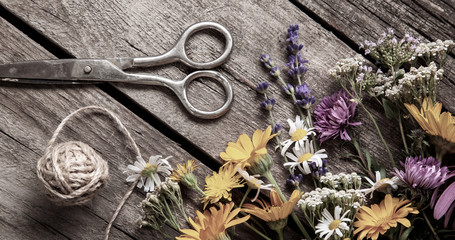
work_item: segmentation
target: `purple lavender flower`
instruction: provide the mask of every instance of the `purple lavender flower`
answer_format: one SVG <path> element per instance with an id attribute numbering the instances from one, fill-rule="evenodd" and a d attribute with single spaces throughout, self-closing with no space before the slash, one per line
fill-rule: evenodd
<path id="1" fill-rule="evenodd" d="M 299 26 L 297 25 L 299 24 L 294 25 L 291 24 L 289 28 L 288 29 L 288 38 L 285 40 L 291 43 L 286 47 L 287 51 L 292 54 L 295 54 L 303 48 L 303 44 L 297 44 Z"/>
<path id="2" fill-rule="evenodd" d="M 292 44 L 288 45 L 286 49 L 289 53 L 294 54 L 301 50 L 303 48 L 303 44 L 299 44 L 291 43 Z"/>
<path id="3" fill-rule="evenodd" d="M 418 157 L 407 157 L 404 164 L 401 161 L 401 165 L 405 168 L 405 171 L 399 170 L 396 168 L 394 168 L 395 174 L 402 182 L 415 189 L 426 190 L 434 189 L 443 184 L 447 180 L 449 171 L 447 166 L 441 167 L 441 163 L 437 161 L 434 157 L 424 158 L 420 156 Z"/>
<path id="4" fill-rule="evenodd" d="M 276 100 L 272 98 L 273 99 L 267 99 L 263 102 L 260 103 L 261 108 L 265 109 L 266 110 L 271 111 L 273 107 L 276 103 Z"/>
<path id="5" fill-rule="evenodd" d="M 265 64 L 263 65 L 267 68 L 270 69 L 274 67 L 274 63 L 268 54 L 262 54 L 260 58 L 260 61 Z"/>
<path id="6" fill-rule="evenodd" d="M 328 161 L 325 159 L 322 160 L 322 166 L 318 168 L 316 162 L 314 162 L 310 163 L 311 170 L 312 172 L 312 176 L 318 178 L 325 175 L 328 171 L 327 165 Z"/>
<path id="7" fill-rule="evenodd" d="M 270 73 L 272 76 L 278 77 L 281 73 L 279 68 L 277 67 L 279 66 L 275 66 L 270 69 L 271 70 Z"/>
<path id="8" fill-rule="evenodd" d="M 288 83 L 286 84 L 288 85 L 283 85 L 282 88 L 285 93 L 289 95 L 293 94 L 294 93 L 294 89 L 292 85 Z"/>
<path id="9" fill-rule="evenodd" d="M 310 96 L 311 91 L 308 86 L 307 84 L 304 84 L 296 86 L 295 90 L 296 104 L 301 107 L 306 109 L 310 108 L 313 103 L 314 105 L 315 99 L 313 96 Z"/>
<path id="10" fill-rule="evenodd" d="M 262 94 L 266 93 L 270 85 L 269 82 L 265 81 L 263 82 L 261 82 L 257 85 L 256 90 L 258 93 Z"/>
<path id="11" fill-rule="evenodd" d="M 289 178 L 286 181 L 287 184 L 292 185 L 296 187 L 299 186 L 301 179 L 302 181 L 303 176 L 302 174 L 298 174 L 298 175 L 291 174 Z"/>
<path id="12" fill-rule="evenodd" d="M 351 139 L 347 131 L 350 126 L 354 126 L 361 125 L 361 122 L 352 122 L 353 118 L 355 114 L 356 107 L 359 103 L 352 101 L 347 92 L 342 90 L 330 96 L 328 96 L 322 99 L 321 103 L 315 108 L 314 113 L 315 120 L 316 120 L 314 124 L 315 128 L 319 134 L 319 139 L 321 143 L 331 138 L 335 138 L 338 136 L 344 140 L 350 141 Z"/>
<path id="13" fill-rule="evenodd" d="M 277 121 L 273 129 L 272 130 L 272 134 L 277 134 L 281 133 L 282 128 L 281 123 L 280 125 Z"/>

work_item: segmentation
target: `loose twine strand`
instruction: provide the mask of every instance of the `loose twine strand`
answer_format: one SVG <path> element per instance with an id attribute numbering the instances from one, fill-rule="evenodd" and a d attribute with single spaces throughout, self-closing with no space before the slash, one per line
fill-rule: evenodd
<path id="1" fill-rule="evenodd" d="M 54 147 L 56 140 L 66 123 L 75 116 L 86 111 L 98 111 L 106 114 L 115 122 L 117 126 L 126 136 L 130 142 L 137 156 L 141 156 L 140 150 L 128 130 L 114 113 L 105 108 L 94 106 L 89 106 L 78 109 L 64 118 L 55 131 L 46 148 L 44 156 L 38 160 L 37 169 L 38 177 L 44 185 L 44 190 L 46 194 L 50 199 L 58 204 L 65 205 L 79 205 L 90 201 L 101 188 L 106 184 L 108 177 L 108 163 L 98 155 L 93 148 L 83 142 L 73 141 L 62 143 Z M 104 240 L 108 239 L 110 230 L 121 209 L 133 191 L 140 178 L 138 178 L 129 188 L 118 205 L 111 218 L 105 231 Z"/>

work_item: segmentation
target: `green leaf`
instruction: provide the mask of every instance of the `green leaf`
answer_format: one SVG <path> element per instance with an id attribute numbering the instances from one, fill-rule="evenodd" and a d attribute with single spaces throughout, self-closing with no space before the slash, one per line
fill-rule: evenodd
<path id="1" fill-rule="evenodd" d="M 366 147 L 364 153 L 365 151 L 365 155 L 367 162 L 367 166 L 368 170 L 371 170 L 371 157 L 368 147 Z"/>
<path id="2" fill-rule="evenodd" d="M 356 159 L 360 157 L 356 155 L 351 153 L 346 153 L 344 154 L 343 154 L 342 158 L 355 158 Z"/>
<path id="3" fill-rule="evenodd" d="M 353 161 L 359 165 L 362 169 L 364 171 L 368 173 L 368 171 L 359 160 L 353 159 L 351 160 Z"/>
<path id="4" fill-rule="evenodd" d="M 391 101 L 386 98 L 382 98 L 383 107 L 385 112 L 385 114 L 388 119 L 393 119 L 398 118 L 399 110 L 395 104 Z"/>
<path id="5" fill-rule="evenodd" d="M 401 234 L 401 236 L 399 240 L 407 240 L 409 235 L 413 229 L 415 227 L 413 226 L 410 227 Z"/>
<path id="6" fill-rule="evenodd" d="M 380 170 L 381 176 L 386 177 L 386 171 L 383 165 L 382 167 L 381 165 Z"/>

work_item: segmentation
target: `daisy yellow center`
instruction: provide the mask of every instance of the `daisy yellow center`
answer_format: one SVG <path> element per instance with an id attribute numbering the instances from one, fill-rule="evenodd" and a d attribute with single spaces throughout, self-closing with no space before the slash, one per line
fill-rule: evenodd
<path id="1" fill-rule="evenodd" d="M 378 182 L 382 183 L 386 181 L 387 181 L 391 180 L 389 178 L 386 178 L 382 179 Z"/>
<path id="2" fill-rule="evenodd" d="M 142 177 L 148 177 L 156 173 L 158 168 L 158 166 L 154 164 L 146 163 L 146 165 L 143 170 L 142 170 L 140 174 L 141 174 Z"/>
<path id="3" fill-rule="evenodd" d="M 302 139 L 307 135 L 307 131 L 303 129 L 298 129 L 292 133 L 291 140 L 293 141 L 297 141 Z"/>
<path id="4" fill-rule="evenodd" d="M 338 228 L 341 222 L 341 221 L 336 219 L 332 221 L 329 225 L 329 230 L 333 230 Z"/>
<path id="5" fill-rule="evenodd" d="M 310 153 L 306 153 L 304 154 L 298 158 L 298 160 L 300 163 L 303 162 L 307 161 L 314 155 Z"/>

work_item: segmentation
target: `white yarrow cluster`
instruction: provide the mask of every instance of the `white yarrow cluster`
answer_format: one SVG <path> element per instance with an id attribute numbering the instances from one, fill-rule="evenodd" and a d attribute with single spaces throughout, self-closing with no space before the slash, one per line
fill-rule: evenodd
<path id="1" fill-rule="evenodd" d="M 335 78 L 338 79 L 345 75 L 352 75 L 352 73 L 356 73 L 359 67 L 363 64 L 364 58 L 359 54 L 358 54 L 353 58 L 349 58 L 343 59 L 337 62 L 335 66 L 328 71 L 329 75 L 330 75 Z"/>
<path id="2" fill-rule="evenodd" d="M 383 74 L 378 74 L 376 78 L 376 86 L 371 90 L 378 95 L 383 95 L 393 101 L 400 101 L 409 103 L 413 102 L 413 97 L 421 97 L 413 95 L 425 88 L 425 92 L 432 93 L 437 87 L 443 75 L 443 69 L 438 69 L 435 62 L 431 62 L 427 67 L 421 66 L 419 68 L 411 67 L 410 71 L 405 73 L 403 70 L 399 70 L 396 75 L 401 74 L 404 76 L 395 83 L 393 76 L 387 76 Z"/>
<path id="3" fill-rule="evenodd" d="M 323 209 L 327 209 L 334 205 L 342 207 L 343 211 L 351 210 L 350 217 L 354 217 L 355 214 L 360 207 L 364 204 L 366 199 L 364 194 L 361 190 L 357 189 L 340 190 L 336 190 L 323 187 L 325 188 L 317 188 L 310 192 L 303 194 L 301 198 L 297 204 L 305 214 L 307 220 L 313 227 L 315 223 L 315 220 L 321 218 Z"/>
<path id="4" fill-rule="evenodd" d="M 426 59 L 430 59 L 431 57 L 435 57 L 439 55 L 443 55 L 450 50 L 450 48 L 454 46 L 454 42 L 451 40 L 447 40 L 443 41 L 439 39 L 435 41 L 437 42 L 424 43 L 420 43 L 419 46 L 419 52 L 414 55 Z"/>
<path id="5" fill-rule="evenodd" d="M 360 176 L 356 173 L 355 172 L 351 173 L 345 173 L 333 174 L 329 172 L 324 176 L 320 176 L 320 182 L 324 185 L 333 189 L 341 190 L 356 189 L 360 189 L 362 182 L 362 180 Z"/>

